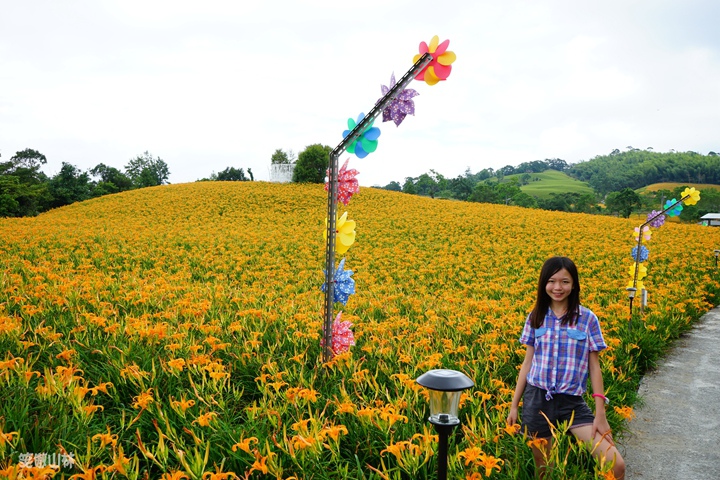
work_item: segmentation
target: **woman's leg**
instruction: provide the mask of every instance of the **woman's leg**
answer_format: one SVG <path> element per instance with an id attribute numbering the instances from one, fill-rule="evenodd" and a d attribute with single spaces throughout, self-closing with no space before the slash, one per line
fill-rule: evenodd
<path id="1" fill-rule="evenodd" d="M 617 480 L 623 480 L 625 476 L 625 463 L 622 456 L 615 446 L 614 443 L 609 435 L 603 436 L 597 433 L 593 440 L 592 435 L 593 425 L 583 425 L 570 430 L 576 438 L 586 443 L 589 447 L 593 456 L 602 462 L 613 462 L 613 474 Z"/>
<path id="2" fill-rule="evenodd" d="M 545 470 L 553 466 L 546 463 L 552 446 L 552 437 L 549 438 L 536 438 L 529 442 L 531 446 L 536 469 L 536 472 L 539 479 L 545 478 Z"/>

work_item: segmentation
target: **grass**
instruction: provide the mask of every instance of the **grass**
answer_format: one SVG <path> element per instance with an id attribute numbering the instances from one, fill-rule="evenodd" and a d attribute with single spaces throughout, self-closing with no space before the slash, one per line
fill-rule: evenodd
<path id="1" fill-rule="evenodd" d="M 589 194 L 594 195 L 593 189 L 586 183 L 575 179 L 562 172 L 550 169 L 540 173 L 531 173 L 531 180 L 529 184 L 521 186 L 521 190 L 529 195 L 544 199 L 550 198 L 551 194 L 570 193 Z M 521 174 L 515 174 L 504 177 L 507 179 L 517 177 L 519 181 Z"/>
<path id="2" fill-rule="evenodd" d="M 650 192 L 655 192 L 661 190 L 667 190 L 671 191 L 676 188 L 681 187 L 693 187 L 701 191 L 705 189 L 713 189 L 720 190 L 720 185 L 712 184 L 689 183 L 671 182 L 662 182 L 660 183 L 655 183 L 641 188 L 636 190 L 637 193 Z"/>

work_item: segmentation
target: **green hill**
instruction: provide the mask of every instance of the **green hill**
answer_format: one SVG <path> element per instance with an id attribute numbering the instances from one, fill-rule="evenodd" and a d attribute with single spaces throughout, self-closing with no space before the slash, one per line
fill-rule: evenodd
<path id="1" fill-rule="evenodd" d="M 544 199 L 550 198 L 551 194 L 570 193 L 589 194 L 594 195 L 593 189 L 585 182 L 575 179 L 560 171 L 550 169 L 540 173 L 530 173 L 530 178 L 529 183 L 520 187 L 523 192 L 536 197 Z M 525 174 L 513 174 L 505 177 L 505 179 L 517 178 L 519 182 Z"/>

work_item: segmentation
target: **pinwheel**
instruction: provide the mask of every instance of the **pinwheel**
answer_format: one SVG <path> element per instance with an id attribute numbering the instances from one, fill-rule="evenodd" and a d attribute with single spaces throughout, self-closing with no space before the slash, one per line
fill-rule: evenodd
<path id="1" fill-rule="evenodd" d="M 430 53 L 434 59 L 422 70 L 416 75 L 415 79 L 424 81 L 429 85 L 434 85 L 441 81 L 446 80 L 450 74 L 452 69 L 451 65 L 456 59 L 455 53 L 451 51 L 447 51 L 449 44 L 449 39 L 439 43 L 439 38 L 436 34 L 431 40 L 429 45 L 421 41 L 419 48 L 419 54 L 415 55 L 413 61 L 417 62 L 423 54 Z"/>
<path id="2" fill-rule="evenodd" d="M 388 105 L 383 111 L 383 122 L 392 120 L 398 127 L 408 114 L 414 115 L 414 102 L 412 98 L 419 95 L 419 93 L 413 89 L 403 89 Z M 385 95 L 395 86 L 396 82 L 395 77 L 393 72 L 390 81 L 390 85 L 388 86 L 381 85 L 382 94 Z"/>
<path id="3" fill-rule="evenodd" d="M 354 274 L 352 270 L 344 270 L 345 258 L 343 258 L 339 264 L 334 277 L 333 301 L 346 305 L 350 295 L 355 293 L 355 281 L 350 277 Z M 326 289 L 327 283 L 323 283 L 322 288 L 323 293 Z"/>
<path id="4" fill-rule="evenodd" d="M 379 128 L 371 126 L 373 122 L 369 122 L 371 123 L 360 133 L 359 137 L 355 140 L 347 147 L 347 151 L 352 154 L 354 154 L 359 158 L 364 158 L 370 153 L 374 152 L 377 148 L 378 142 L 377 140 L 381 133 Z M 360 113 L 356 121 L 351 118 L 348 119 L 348 130 L 343 130 L 343 138 L 347 137 L 350 133 L 365 117 L 365 113 Z"/>
<path id="5" fill-rule="evenodd" d="M 649 227 L 645 226 L 642 230 L 642 236 L 645 241 L 649 241 L 651 238 L 652 233 Z M 640 231 L 640 227 L 635 227 L 633 236 L 634 234 L 635 241 L 639 241 Z"/>
<path id="6" fill-rule="evenodd" d="M 633 247 L 631 252 L 632 258 L 632 259 L 640 262 L 644 262 L 648 260 L 649 252 L 649 251 L 645 246 L 641 245 L 640 247 L 639 254 L 639 259 L 638 256 L 638 248 L 637 246 Z"/>
<path id="7" fill-rule="evenodd" d="M 354 220 L 347 220 L 348 211 L 336 219 L 336 254 L 343 254 L 348 251 L 349 247 L 354 243 L 356 234 L 355 229 L 356 224 Z M 324 232 L 324 238 L 327 239 L 327 227 Z M 326 220 L 326 228 L 327 226 L 327 218 Z"/>
<path id="8" fill-rule="evenodd" d="M 350 346 L 355 346 L 354 335 L 351 329 L 352 323 L 348 321 L 341 321 L 342 312 L 339 312 L 333 323 L 332 330 L 332 352 L 336 355 L 349 351 Z M 324 347 L 324 338 L 321 338 L 321 346 Z"/>
<path id="9" fill-rule="evenodd" d="M 348 204 L 352 195 L 359 192 L 358 180 L 354 177 L 360 172 L 354 169 L 347 169 L 349 158 L 338 171 L 338 200 L 346 205 Z M 325 183 L 325 191 L 329 191 L 329 181 Z M 330 172 L 328 168 L 327 172 L 327 176 L 330 177 Z"/>
<path id="10" fill-rule="evenodd" d="M 674 198 L 667 201 L 664 206 L 664 210 L 667 210 L 667 215 L 671 217 L 679 216 L 683 209 L 682 203 L 676 202 L 678 201 Z"/>
<path id="11" fill-rule="evenodd" d="M 646 220 L 650 220 L 652 218 L 657 216 L 657 218 L 655 218 L 651 221 L 649 225 L 655 228 L 659 228 L 660 227 L 664 224 L 665 220 L 665 215 L 661 214 L 661 212 L 659 211 L 654 210 L 649 214 L 648 215 Z"/>
<path id="12" fill-rule="evenodd" d="M 629 267 L 628 272 L 631 278 L 635 278 L 635 273 L 637 267 L 637 279 L 640 280 L 646 277 L 647 275 L 647 268 L 645 265 L 639 264 L 639 265 L 635 263 Z"/>
<path id="13" fill-rule="evenodd" d="M 693 187 L 687 187 L 681 194 L 681 198 L 685 198 L 684 203 L 689 206 L 697 204 L 700 199 L 700 192 Z"/>

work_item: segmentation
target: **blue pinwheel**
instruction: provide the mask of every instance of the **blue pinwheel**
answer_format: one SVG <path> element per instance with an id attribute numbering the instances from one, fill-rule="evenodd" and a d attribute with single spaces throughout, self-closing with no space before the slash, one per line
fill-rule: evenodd
<path id="1" fill-rule="evenodd" d="M 679 216 L 683 209 L 682 203 L 673 198 L 673 199 L 667 201 L 664 206 L 664 209 L 670 209 L 666 212 L 669 217 Z"/>
<path id="2" fill-rule="evenodd" d="M 340 262 L 334 276 L 334 280 L 333 301 L 346 305 L 350 295 L 355 293 L 355 281 L 350 277 L 354 274 L 352 270 L 344 270 L 345 258 L 343 258 Z M 325 292 L 327 283 L 322 284 L 322 291 Z"/>
<path id="3" fill-rule="evenodd" d="M 648 260 L 649 250 L 643 245 L 640 246 L 640 250 L 639 259 L 638 256 L 638 247 L 636 246 L 632 248 L 632 253 L 631 251 L 632 259 L 635 260 L 639 260 L 639 262 L 644 262 Z"/>
<path id="4" fill-rule="evenodd" d="M 373 152 L 377 149 L 378 141 L 381 132 L 379 128 L 372 126 L 373 122 L 370 123 L 363 132 L 360 133 L 359 137 L 350 144 L 347 148 L 347 152 L 355 155 L 359 158 L 365 158 L 368 154 Z M 350 133 L 365 117 L 365 113 L 360 113 L 356 121 L 351 118 L 348 119 L 348 130 L 343 130 L 343 138 L 347 137 Z"/>

